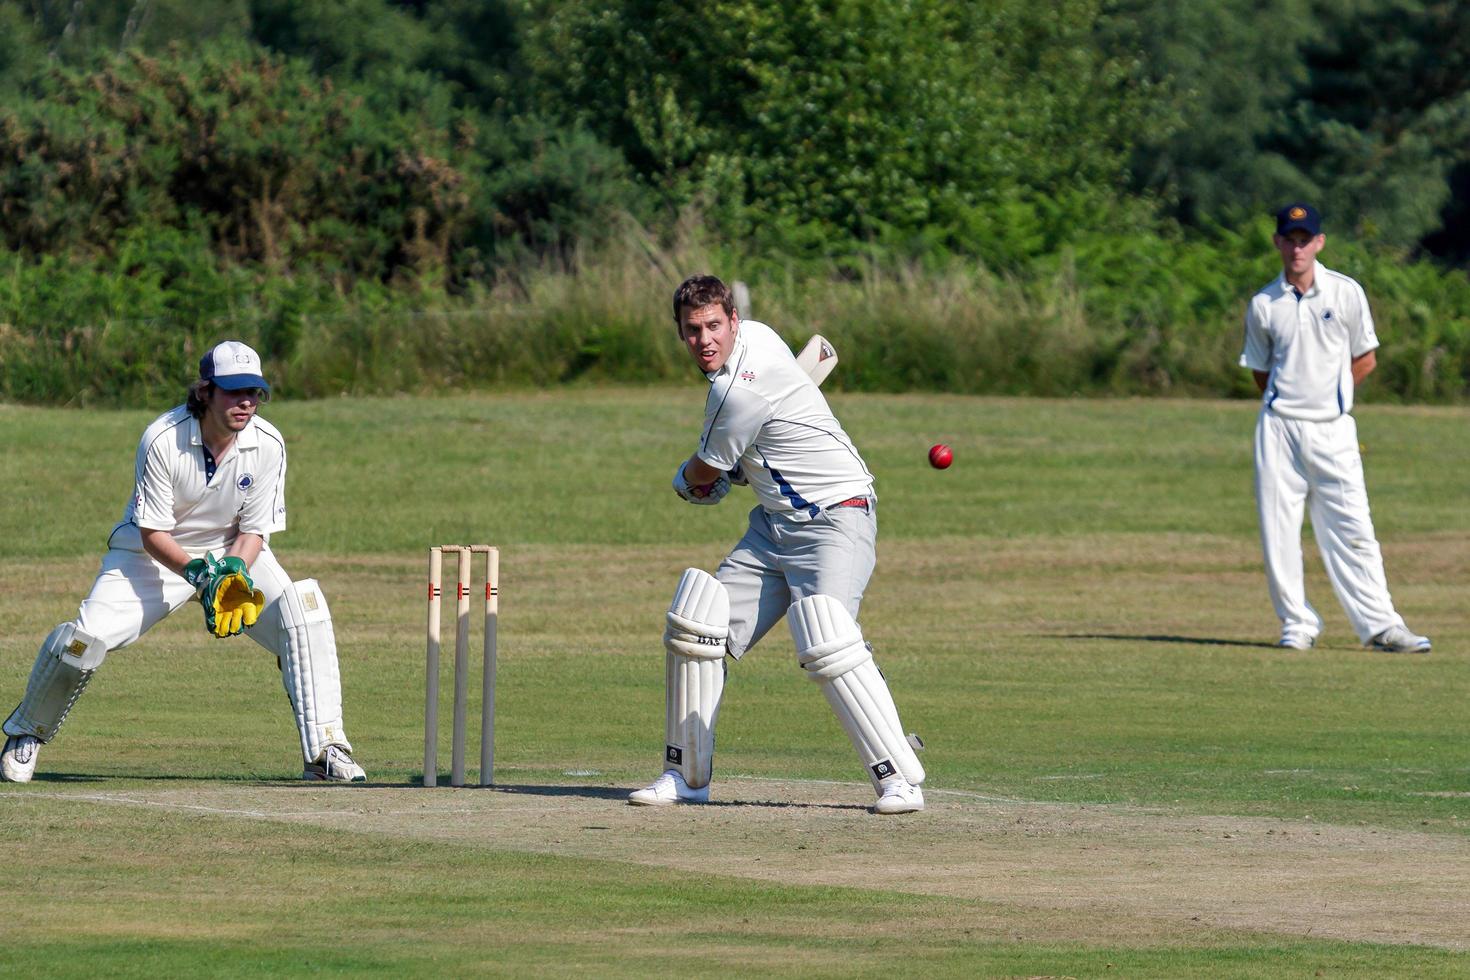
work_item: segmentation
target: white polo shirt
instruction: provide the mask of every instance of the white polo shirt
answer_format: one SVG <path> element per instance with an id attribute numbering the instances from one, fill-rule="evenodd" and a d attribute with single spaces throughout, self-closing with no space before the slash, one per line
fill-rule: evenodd
<path id="1" fill-rule="evenodd" d="M 217 461 L 214 475 L 207 479 L 204 447 L 199 422 L 181 405 L 159 417 L 145 430 L 136 453 L 134 494 L 109 539 L 109 548 L 143 551 L 139 528 L 169 531 L 181 548 L 193 557 L 228 546 L 239 533 L 255 533 L 266 537 L 286 527 L 285 497 L 286 451 L 283 437 L 273 425 L 256 415 L 237 435 L 233 446 Z"/>
<path id="2" fill-rule="evenodd" d="M 801 521 L 809 520 L 830 505 L 858 496 L 874 496 L 874 479 L 816 385 L 800 367 L 784 341 L 765 323 L 744 319 L 730 355 L 720 370 L 706 375 L 711 384 L 697 457 L 715 468 L 729 472 L 738 462 L 762 506 L 769 512 L 787 515 Z"/>
<path id="3" fill-rule="evenodd" d="M 1352 410 L 1354 395 L 1351 361 L 1379 347 L 1366 295 L 1357 281 L 1316 263 L 1312 287 L 1301 297 L 1282 275 L 1256 293 L 1248 303 L 1245 318 L 1245 343 L 1240 362 L 1243 367 L 1270 374 L 1262 401 L 1276 415 L 1310 421 L 1331 421 Z"/>

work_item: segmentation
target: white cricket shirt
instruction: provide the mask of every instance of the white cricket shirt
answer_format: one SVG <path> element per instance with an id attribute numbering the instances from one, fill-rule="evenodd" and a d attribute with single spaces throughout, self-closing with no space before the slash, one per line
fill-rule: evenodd
<path id="1" fill-rule="evenodd" d="M 1254 295 L 1248 303 L 1245 319 L 1245 346 L 1239 362 L 1245 367 L 1270 374 L 1262 401 L 1276 415 L 1308 421 L 1330 421 L 1352 411 L 1354 395 L 1351 361 L 1379 347 L 1371 313 L 1363 289 L 1355 280 L 1316 263 L 1312 287 L 1300 298 L 1282 274 Z"/>
<path id="2" fill-rule="evenodd" d="M 719 470 L 730 471 L 738 462 L 762 506 L 769 512 L 784 514 L 805 522 L 830 505 L 858 496 L 873 496 L 873 477 L 817 387 L 797 364 L 787 344 L 765 323 L 744 319 L 728 359 L 720 370 L 706 375 L 711 384 L 697 457 Z"/>
<path id="3" fill-rule="evenodd" d="M 265 537 L 286 527 L 285 496 L 286 452 L 283 437 L 273 425 L 256 415 L 237 435 L 233 447 L 217 460 L 214 475 L 207 480 L 204 448 L 199 422 L 181 405 L 159 417 L 145 429 L 135 457 L 135 491 L 109 541 L 109 547 L 142 551 L 139 528 L 169 531 L 181 548 L 193 557 L 228 546 L 239 533 L 256 533 Z"/>

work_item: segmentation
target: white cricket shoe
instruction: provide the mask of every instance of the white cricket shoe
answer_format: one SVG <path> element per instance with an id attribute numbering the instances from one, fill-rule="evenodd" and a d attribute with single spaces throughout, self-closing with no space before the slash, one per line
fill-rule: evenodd
<path id="1" fill-rule="evenodd" d="M 1315 635 L 1296 630 L 1287 629 L 1283 632 L 1277 644 L 1281 648 L 1300 650 L 1310 650 L 1315 644 Z"/>
<path id="2" fill-rule="evenodd" d="M 1414 634 L 1401 624 L 1387 628 L 1372 638 L 1366 646 L 1376 650 L 1399 653 L 1429 653 L 1431 649 L 1431 640 L 1427 637 Z"/>
<path id="3" fill-rule="evenodd" d="M 0 776 L 6 781 L 21 783 L 29 782 L 32 778 L 35 770 L 40 741 L 33 735 L 24 734 L 7 737 L 0 758 Z"/>
<path id="4" fill-rule="evenodd" d="M 689 787 L 679 772 L 669 769 L 663 773 L 649 786 L 631 793 L 628 800 L 631 805 L 656 806 L 667 806 L 678 804 L 707 803 L 709 799 L 709 786 L 693 789 Z"/>
<path id="5" fill-rule="evenodd" d="M 355 762 L 346 750 L 336 745 L 329 745 L 318 760 L 305 766 L 302 779 L 310 781 L 326 781 L 348 783 L 366 781 L 366 774 L 363 768 Z"/>
<path id="6" fill-rule="evenodd" d="M 878 814 L 897 814 L 922 811 L 925 805 L 921 788 L 900 777 L 884 785 L 882 793 L 874 807 L 874 812 Z"/>

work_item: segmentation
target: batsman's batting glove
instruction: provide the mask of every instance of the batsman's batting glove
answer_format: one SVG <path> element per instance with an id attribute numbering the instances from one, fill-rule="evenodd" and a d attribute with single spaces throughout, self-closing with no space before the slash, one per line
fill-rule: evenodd
<path id="1" fill-rule="evenodd" d="M 685 477 L 685 463 L 680 465 L 673 482 L 673 489 L 681 498 L 692 504 L 701 505 L 717 505 L 731 489 L 731 482 L 723 473 L 713 482 L 706 484 L 690 484 Z"/>
<path id="2" fill-rule="evenodd" d="M 243 560 L 236 556 L 229 556 L 217 562 L 212 576 L 199 597 L 204 609 L 206 629 L 219 639 L 235 635 L 256 622 L 265 604 L 263 592 L 254 588 Z"/>

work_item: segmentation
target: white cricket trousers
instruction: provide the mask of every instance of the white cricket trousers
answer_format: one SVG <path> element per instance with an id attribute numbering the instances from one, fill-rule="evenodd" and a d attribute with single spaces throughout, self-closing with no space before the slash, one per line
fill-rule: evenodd
<path id="1" fill-rule="evenodd" d="M 1384 630 L 1404 622 L 1394 609 L 1370 514 L 1355 420 L 1347 413 L 1332 421 L 1317 422 L 1286 418 L 1263 408 L 1258 420 L 1254 448 L 1257 502 L 1268 587 L 1275 610 L 1286 631 L 1316 637 L 1323 621 L 1305 597 L 1301 538 L 1304 504 L 1309 504 L 1313 529 L 1330 582 L 1359 640 L 1364 643 Z"/>
<path id="2" fill-rule="evenodd" d="M 867 584 L 876 566 L 876 500 L 870 499 L 865 507 L 831 507 L 809 521 L 800 522 L 757 506 L 750 513 L 747 531 L 716 571 L 715 577 L 726 589 L 731 603 L 727 652 L 737 660 L 779 622 L 793 602 L 814 594 L 827 594 L 843 604 L 856 621 Z"/>
<path id="3" fill-rule="evenodd" d="M 81 604 L 75 624 L 85 632 L 102 640 L 110 652 L 132 644 L 157 623 L 187 604 L 187 613 L 197 618 L 199 642 L 208 644 L 230 642 L 206 634 L 203 613 L 189 584 L 143 552 L 113 548 L 103 557 L 99 573 L 87 598 Z M 307 763 L 313 762 L 308 747 L 324 740 L 344 745 L 341 694 L 334 646 L 319 652 L 333 661 L 308 672 L 312 687 L 299 693 L 292 691 L 287 671 L 282 671 L 282 683 L 295 708 L 298 698 L 310 700 L 310 723 L 298 717 L 298 727 L 311 723 L 313 732 L 302 731 L 303 755 Z M 292 581 L 267 544 L 250 567 L 251 580 L 263 594 L 266 604 L 256 624 L 244 631 L 244 635 L 277 656 L 278 663 L 294 655 L 282 617 L 281 598 Z"/>

